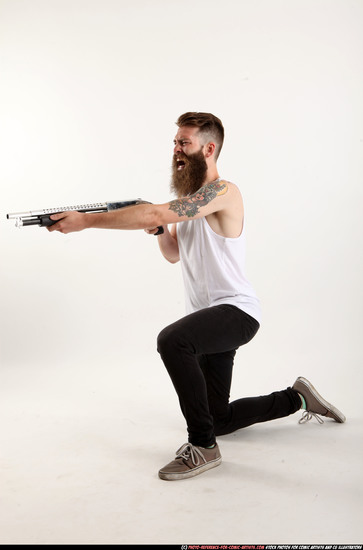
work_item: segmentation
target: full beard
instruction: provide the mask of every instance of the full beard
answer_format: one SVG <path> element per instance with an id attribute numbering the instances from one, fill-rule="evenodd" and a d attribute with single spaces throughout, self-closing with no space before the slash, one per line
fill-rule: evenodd
<path id="1" fill-rule="evenodd" d="M 188 156 L 179 154 L 178 158 L 184 161 L 184 166 L 179 170 L 175 155 L 173 156 L 172 167 L 172 175 L 170 187 L 171 191 L 176 194 L 178 198 L 193 194 L 199 190 L 203 186 L 208 168 L 202 150 L 198 151 L 198 152 Z"/>

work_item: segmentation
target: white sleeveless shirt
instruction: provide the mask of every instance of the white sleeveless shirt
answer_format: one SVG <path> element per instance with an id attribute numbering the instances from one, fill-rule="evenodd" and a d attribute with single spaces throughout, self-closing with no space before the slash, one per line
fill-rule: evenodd
<path id="1" fill-rule="evenodd" d="M 238 238 L 226 238 L 215 233 L 208 223 L 205 217 L 199 219 L 177 223 L 177 236 L 185 290 L 186 312 L 191 313 L 204 308 L 222 304 L 230 304 L 236 306 L 260 322 L 261 318 L 260 303 L 250 283 L 246 278 L 244 273 L 245 267 L 245 227 Z"/>

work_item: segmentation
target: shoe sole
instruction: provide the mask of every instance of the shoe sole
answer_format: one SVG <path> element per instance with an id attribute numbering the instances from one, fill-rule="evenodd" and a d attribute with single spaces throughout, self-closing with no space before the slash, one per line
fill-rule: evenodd
<path id="1" fill-rule="evenodd" d="M 320 395 L 312 384 L 306 379 L 300 376 L 296 381 L 293 387 L 294 387 L 296 383 L 300 383 L 308 389 L 316 400 L 333 415 L 334 420 L 340 423 L 344 423 L 346 421 L 346 417 L 338 409 L 328 402 Z M 316 414 L 321 414 L 320 412 Z"/>
<path id="2" fill-rule="evenodd" d="M 169 481 L 185 479 L 193 477 L 220 465 L 222 461 L 222 456 L 216 459 L 207 463 L 194 468 L 185 472 L 163 472 L 161 469 L 158 473 L 160 479 Z"/>

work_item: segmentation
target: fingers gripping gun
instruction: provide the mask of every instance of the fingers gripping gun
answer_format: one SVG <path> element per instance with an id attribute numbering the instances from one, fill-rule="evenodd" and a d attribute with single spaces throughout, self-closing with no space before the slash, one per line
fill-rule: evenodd
<path id="1" fill-rule="evenodd" d="M 16 227 L 29 226 L 29 225 L 50 226 L 57 222 L 49 217 L 54 214 L 70 211 L 76 211 L 86 213 L 106 212 L 140 204 L 151 204 L 150 202 L 139 199 L 107 203 L 99 203 L 70 206 L 55 208 L 51 208 L 27 212 L 7 213 L 7 219 L 15 219 L 15 223 Z M 164 232 L 163 227 L 159 226 L 155 235 L 159 235 Z"/>

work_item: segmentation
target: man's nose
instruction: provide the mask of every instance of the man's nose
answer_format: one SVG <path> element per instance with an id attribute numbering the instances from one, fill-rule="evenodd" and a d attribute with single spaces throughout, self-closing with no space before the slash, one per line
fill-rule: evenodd
<path id="1" fill-rule="evenodd" d="M 176 143 L 174 147 L 174 154 L 180 153 L 181 152 L 181 148 L 180 144 Z"/>

